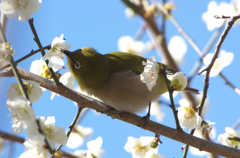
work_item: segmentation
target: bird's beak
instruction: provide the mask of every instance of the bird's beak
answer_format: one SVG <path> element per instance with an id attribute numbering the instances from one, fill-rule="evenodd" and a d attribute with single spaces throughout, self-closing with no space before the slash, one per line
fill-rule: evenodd
<path id="1" fill-rule="evenodd" d="M 67 50 L 61 49 L 61 52 L 65 54 L 68 58 L 72 60 L 73 63 L 76 63 L 75 59 L 74 61 L 73 58 L 69 55 L 73 52 L 71 52 Z"/>

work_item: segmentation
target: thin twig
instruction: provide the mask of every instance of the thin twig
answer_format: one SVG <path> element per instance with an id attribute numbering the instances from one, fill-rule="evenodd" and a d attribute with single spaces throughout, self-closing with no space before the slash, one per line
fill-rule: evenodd
<path id="1" fill-rule="evenodd" d="M 220 28 L 213 33 L 213 34 L 207 43 L 203 50 L 204 56 L 209 53 L 209 52 L 214 45 L 214 44 L 221 34 L 226 22 L 224 22 Z M 198 73 L 203 61 L 203 59 L 201 56 L 198 61 L 197 61 L 195 65 L 190 72 L 188 79 L 188 83 L 191 82 L 191 81 L 197 74 Z"/>
<path id="2" fill-rule="evenodd" d="M 69 136 L 72 131 L 73 130 L 78 119 L 82 110 L 82 108 L 80 108 L 80 104 L 76 115 L 73 121 L 69 127 L 69 131 L 68 131 L 67 136 L 69 139 Z M 62 145 L 61 143 L 54 151 L 53 153 L 55 153 L 57 150 L 61 150 L 59 149 L 63 146 Z"/>
<path id="3" fill-rule="evenodd" d="M 240 89 L 239 89 L 232 84 L 222 73 L 221 71 L 219 74 L 219 75 L 225 82 L 225 83 L 231 87 L 236 93 L 240 95 Z"/>
<path id="4" fill-rule="evenodd" d="M 42 45 L 40 41 L 34 25 L 33 23 L 33 19 L 29 19 L 31 20 L 28 20 L 30 27 L 34 36 L 34 38 L 40 50 L 42 47 Z M 49 68 L 49 70 L 54 81 L 57 85 L 60 83 L 54 72 L 52 68 Z M 41 51 L 42 56 L 46 55 L 45 54 L 44 50 Z M 47 60 L 45 61 L 48 66 L 49 61 Z"/>
<path id="5" fill-rule="evenodd" d="M 230 19 L 232 16 L 219 15 L 218 15 L 213 16 L 217 19 Z"/>
<path id="6" fill-rule="evenodd" d="M 205 71 L 207 71 L 206 75 L 205 76 L 205 82 L 203 95 L 199 109 L 199 115 L 201 115 L 202 109 L 205 102 L 205 100 L 207 96 L 207 92 L 209 85 L 209 77 L 211 69 L 212 68 L 217 57 L 219 53 L 221 46 L 225 39 L 228 33 L 236 20 L 240 18 L 240 15 L 236 16 L 233 16 L 228 22 L 225 28 L 225 29 L 220 37 L 220 38 L 216 46 L 216 47 L 213 58 L 212 58 L 211 62 L 207 68 L 201 72 L 198 74 L 200 74 Z"/>
<path id="7" fill-rule="evenodd" d="M 83 120 L 84 116 L 87 116 L 85 115 L 89 112 L 89 108 L 84 108 L 86 109 L 83 109 L 79 118 L 80 119 L 78 119 L 76 124 L 78 124 Z"/>
<path id="8" fill-rule="evenodd" d="M 44 136 L 44 140 L 47 146 L 47 148 L 50 152 L 52 155 L 54 153 L 45 135 L 43 131 L 42 130 L 39 120 L 40 119 L 36 119 L 36 121 L 38 128 L 39 133 L 40 133 Z"/>
<path id="9" fill-rule="evenodd" d="M 233 18 L 229 20 L 225 28 L 225 29 L 219 39 L 218 43 L 217 43 L 213 58 L 212 58 L 211 62 L 206 69 L 205 69 L 201 72 L 198 74 L 204 73 L 202 72 L 207 71 L 206 76 L 205 74 L 205 79 L 204 79 L 205 81 L 203 94 L 199 109 L 199 116 L 201 116 L 201 113 L 205 102 L 206 96 L 207 98 L 207 93 L 209 85 L 209 78 L 210 72 L 219 53 L 221 46 L 225 39 L 232 26 L 237 19 L 240 18 L 240 15 L 236 16 L 232 17 Z M 185 149 L 186 154 L 188 151 L 188 146 L 190 145 L 187 145 Z M 194 128 L 191 132 L 191 133 L 193 132 L 194 134 Z"/>
<path id="10" fill-rule="evenodd" d="M 25 56 L 14 62 L 16 65 L 21 62 L 33 55 L 43 50 L 48 49 L 50 45 L 46 46 L 42 48 L 35 51 L 32 50 L 30 53 Z M 9 64 L 5 66 L 1 68 L 0 67 L 0 71 L 5 69 L 6 68 L 10 67 L 12 65 Z"/>
<path id="11" fill-rule="evenodd" d="M 166 71 L 166 67 L 164 66 L 163 65 L 164 75 L 165 80 L 168 90 L 171 103 L 171 108 L 173 112 L 175 120 L 176 125 L 176 129 L 181 130 L 181 125 L 180 127 L 179 121 L 177 116 L 177 112 L 176 111 L 174 102 L 172 94 L 172 91 L 170 87 L 168 82 L 169 80 L 167 78 Z"/>
<path id="12" fill-rule="evenodd" d="M 170 13 L 169 15 L 169 12 L 164 8 L 162 4 L 158 3 L 157 2 L 157 6 L 159 9 L 164 15 L 165 16 L 171 21 L 172 21 L 172 22 L 178 30 L 180 34 L 181 33 L 183 35 L 190 44 L 199 55 L 201 57 L 205 56 L 204 55 L 200 49 L 193 40 L 184 30 L 180 25 Z"/>
<path id="13" fill-rule="evenodd" d="M 29 98 L 26 90 L 21 79 L 16 66 L 14 62 L 14 60 L 12 56 L 10 58 L 10 64 L 12 68 L 14 75 L 15 76 L 19 86 L 21 92 L 24 98 L 27 98 L 29 101 Z M 0 34 L 2 42 L 6 43 L 7 41 L 6 37 L 4 33 L 4 31 L 1 24 L 0 25 Z"/>

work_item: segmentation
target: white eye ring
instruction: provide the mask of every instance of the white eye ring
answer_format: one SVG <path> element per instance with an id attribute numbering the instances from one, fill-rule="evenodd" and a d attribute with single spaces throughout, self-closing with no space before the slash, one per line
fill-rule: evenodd
<path id="1" fill-rule="evenodd" d="M 80 63 L 77 61 L 75 61 L 74 66 L 76 69 L 80 69 L 81 67 Z"/>

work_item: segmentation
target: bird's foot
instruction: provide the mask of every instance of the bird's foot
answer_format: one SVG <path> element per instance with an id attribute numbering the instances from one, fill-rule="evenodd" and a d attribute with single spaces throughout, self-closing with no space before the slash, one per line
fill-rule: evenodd
<path id="1" fill-rule="evenodd" d="M 116 110 L 112 107 L 107 105 L 105 109 L 105 111 L 98 111 L 96 112 L 101 112 L 102 114 L 106 114 L 107 116 L 111 116 L 113 118 L 117 117 L 121 117 L 121 114 L 123 113 L 119 113 L 117 110 L 117 112 L 113 112 L 113 110 Z"/>
<path id="2" fill-rule="evenodd" d="M 148 114 L 140 119 L 141 120 L 143 120 L 142 125 L 141 127 L 144 128 L 145 124 L 146 124 L 150 117 L 150 113 L 146 113 Z"/>
<path id="3" fill-rule="evenodd" d="M 115 108 L 110 107 L 112 106 L 106 105 L 105 112 L 108 112 L 112 110 L 113 109 Z"/>

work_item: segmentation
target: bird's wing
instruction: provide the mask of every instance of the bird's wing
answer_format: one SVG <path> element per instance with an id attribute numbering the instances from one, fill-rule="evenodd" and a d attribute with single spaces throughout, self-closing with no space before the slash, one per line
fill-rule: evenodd
<path id="1" fill-rule="evenodd" d="M 114 53 L 109 53 L 105 55 L 104 56 L 109 59 L 110 62 L 112 67 L 112 71 L 114 72 L 118 72 L 127 71 L 140 74 L 143 72 L 144 68 L 143 64 L 142 66 L 142 61 L 146 61 L 146 59 L 142 57 L 128 53 L 116 52 L 112 52 Z"/>
<path id="2" fill-rule="evenodd" d="M 112 66 L 113 72 L 120 72 L 133 73 L 139 75 L 144 71 L 144 65 L 142 65 L 143 60 L 144 61 L 146 62 L 147 59 L 140 56 L 134 55 L 134 54 L 118 52 L 112 52 L 114 53 L 109 53 L 105 55 L 104 56 L 109 59 Z M 179 71 L 177 71 L 161 63 L 158 63 L 160 68 L 164 68 L 162 67 L 165 66 L 167 74 L 168 75 L 172 75 Z M 197 89 L 189 88 L 191 87 L 186 87 L 184 90 L 184 91 L 192 93 L 199 94 L 199 92 Z"/>
<path id="3" fill-rule="evenodd" d="M 132 71 L 132 72 L 141 74 L 142 73 L 144 69 L 144 65 L 142 65 L 142 62 L 147 60 L 146 58 L 136 55 L 128 53 L 118 52 L 112 52 L 114 53 L 109 53 L 103 56 L 109 58 L 109 59 L 114 70 L 113 70 L 114 72 L 125 71 Z M 158 62 L 160 68 L 163 68 L 164 65 L 166 68 L 167 74 L 172 75 L 170 74 L 174 74 L 179 71 L 177 71 L 169 67 L 168 66 Z"/>

